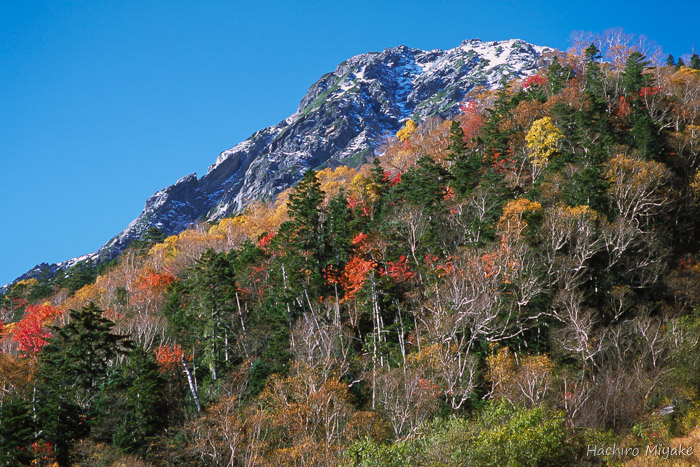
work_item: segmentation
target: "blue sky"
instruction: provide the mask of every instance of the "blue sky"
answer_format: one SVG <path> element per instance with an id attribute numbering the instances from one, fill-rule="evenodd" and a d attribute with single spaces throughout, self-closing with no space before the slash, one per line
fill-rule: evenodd
<path id="1" fill-rule="evenodd" d="M 194 171 L 201 177 L 218 154 L 261 128 L 277 123 L 295 111 L 300 99 L 315 80 L 352 55 L 403 44 L 422 49 L 453 48 L 465 39 L 500 40 L 517 37 L 538 45 L 567 49 L 570 33 L 575 30 L 601 31 L 618 26 L 630 33 L 643 34 L 677 57 L 700 45 L 696 31 L 700 16 L 694 2 L 582 2 L 508 1 L 296 2 L 89 1 L 53 2 L 0 0 L 0 286 L 41 262 L 56 262 L 96 250 L 138 215 L 149 195 Z"/>

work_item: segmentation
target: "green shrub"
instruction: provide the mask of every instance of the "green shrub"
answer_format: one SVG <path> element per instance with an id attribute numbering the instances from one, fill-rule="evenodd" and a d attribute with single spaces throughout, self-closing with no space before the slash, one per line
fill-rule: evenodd
<path id="1" fill-rule="evenodd" d="M 566 427 L 564 413 L 543 408 L 528 409 L 521 407 L 514 407 L 505 402 L 487 403 L 475 420 L 461 418 L 439 419 L 425 426 L 415 438 L 387 445 L 366 440 L 354 444 L 346 451 L 346 465 L 363 466 L 437 465 L 446 466 L 494 465 L 525 466 L 567 465 L 586 460 L 586 445 L 612 445 L 614 439 L 608 434 L 590 430 L 576 430 Z"/>

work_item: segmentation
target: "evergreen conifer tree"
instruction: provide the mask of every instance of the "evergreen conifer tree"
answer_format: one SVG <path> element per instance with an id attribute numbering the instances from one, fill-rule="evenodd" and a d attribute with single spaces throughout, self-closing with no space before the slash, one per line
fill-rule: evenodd
<path id="1" fill-rule="evenodd" d="M 629 97 L 631 104 L 630 118 L 632 127 L 629 133 L 630 139 L 629 143 L 637 148 L 648 157 L 654 157 L 661 153 L 663 148 L 657 125 L 649 114 L 642 97 L 642 89 L 652 85 L 650 76 L 643 73 L 649 63 L 640 52 L 635 51 L 629 54 L 623 74 L 622 81 L 625 93 Z"/>
<path id="2" fill-rule="evenodd" d="M 115 445 L 129 452 L 140 451 L 144 454 L 149 442 L 166 423 L 167 408 L 165 404 L 163 395 L 165 382 L 160 374 L 152 353 L 148 353 L 139 347 L 132 351 L 129 357 L 128 363 L 124 366 L 120 375 L 120 383 L 125 387 L 124 396 L 123 415 L 115 431 L 113 440 Z"/>
<path id="3" fill-rule="evenodd" d="M 633 95 L 637 96 L 643 86 L 648 86 L 649 82 L 649 78 L 642 73 L 649 63 L 643 54 L 637 51 L 634 51 L 628 56 L 622 78 L 623 87 L 626 95 Z"/>
<path id="4" fill-rule="evenodd" d="M 689 65 L 690 68 L 696 70 L 700 70 L 700 58 L 697 53 L 693 53 L 690 60 Z"/>
<path id="5" fill-rule="evenodd" d="M 285 253 L 283 260 L 285 268 L 283 273 L 287 284 L 286 289 L 288 293 L 298 286 L 303 286 L 299 281 L 304 277 L 303 281 L 307 288 L 321 284 L 322 270 L 326 262 L 327 249 L 325 244 L 323 231 L 324 223 L 322 205 L 325 195 L 321 188 L 315 171 L 309 169 L 294 189 L 289 198 L 288 209 L 290 220 L 282 224 L 275 242 Z"/>
<path id="6" fill-rule="evenodd" d="M 227 253 L 216 253 L 213 249 L 209 249 L 202 255 L 193 269 L 190 283 L 194 297 L 190 303 L 191 312 L 190 316 L 200 325 L 200 339 L 205 343 L 204 354 L 205 362 L 209 368 L 212 380 L 216 380 L 220 369 L 224 363 L 228 361 L 231 353 L 229 341 L 233 339 L 233 330 L 236 286 L 235 273 L 231 259 Z"/>
<path id="7" fill-rule="evenodd" d="M 86 260 L 88 261 L 78 263 L 64 271 L 61 271 L 57 276 L 55 280 L 58 284 L 69 289 L 71 293 L 73 293 L 84 286 L 84 285 L 94 283 L 97 277 L 97 269 L 92 259 Z"/>
<path id="8" fill-rule="evenodd" d="M 452 183 L 452 174 L 445 169 L 442 165 L 437 163 L 430 157 L 426 155 L 418 160 L 417 164 L 403 175 L 401 184 L 397 186 L 394 192 L 394 199 L 401 199 L 415 206 L 423 207 L 428 217 L 429 227 L 421 242 L 423 247 L 433 251 L 437 248 L 441 239 L 442 223 L 446 212 L 445 201 L 448 186 Z"/>
<path id="9" fill-rule="evenodd" d="M 61 465 L 67 465 L 69 461 L 69 453 L 73 442 L 87 435 L 90 429 L 85 419 L 102 385 L 108 382 L 111 368 L 116 364 L 119 356 L 127 353 L 134 345 L 124 336 L 113 333 L 114 323 L 102 316 L 102 310 L 92 303 L 82 309 L 69 311 L 70 322 L 61 328 L 54 327 L 55 334 L 39 355 L 40 373 L 37 382 L 37 417 L 41 432 L 40 438 L 51 443 L 54 447 L 57 460 Z"/>
<path id="10" fill-rule="evenodd" d="M 287 243 L 286 247 L 291 248 L 300 253 L 308 253 L 305 257 L 305 266 L 313 273 L 319 273 L 325 252 L 322 231 L 322 214 L 321 205 L 324 199 L 324 194 L 321 188 L 315 171 L 308 169 L 289 197 L 288 210 L 290 221 L 284 223 L 280 229 L 281 238 Z"/>
<path id="11" fill-rule="evenodd" d="M 599 49 L 592 43 L 589 47 L 584 50 L 585 84 L 584 90 L 588 95 L 596 100 L 602 100 L 603 82 L 603 75 L 598 61 L 601 58 Z"/>
<path id="12" fill-rule="evenodd" d="M 451 173 L 454 178 L 453 184 L 459 194 L 466 195 L 478 185 L 481 177 L 482 160 L 477 151 L 470 151 L 466 145 L 464 132 L 460 125 L 457 121 L 453 121 L 450 128 L 450 142 L 448 146 L 448 160 L 452 161 Z"/>
<path id="13" fill-rule="evenodd" d="M 352 218 L 352 213 L 348 206 L 346 196 L 342 190 L 338 195 L 331 200 L 328 207 L 328 213 L 326 217 L 325 238 L 324 242 L 328 245 L 329 250 L 327 263 L 335 266 L 339 268 L 345 265 L 352 253 L 351 233 L 350 226 Z"/>
<path id="14" fill-rule="evenodd" d="M 370 228 L 381 223 L 384 212 L 386 197 L 389 191 L 390 182 L 386 175 L 386 173 L 382 167 L 379 159 L 375 158 L 372 162 L 372 166 L 370 170 L 370 178 L 372 182 L 369 186 L 371 193 L 371 204 L 369 207 L 370 211 L 368 219 L 363 219 L 361 223 L 365 223 L 365 228 Z"/>
<path id="15" fill-rule="evenodd" d="M 289 199 L 289 213 L 293 230 L 293 239 L 297 248 L 304 250 L 313 252 L 317 251 L 320 237 L 320 225 L 321 215 L 320 206 L 324 198 L 324 194 L 320 188 L 320 183 L 317 178 L 316 172 L 312 170 L 308 170 L 295 188 Z"/>
<path id="16" fill-rule="evenodd" d="M 563 89 L 566 83 L 573 75 L 573 70 L 567 66 L 562 66 L 557 56 L 555 56 L 548 68 L 546 73 L 547 83 L 551 95 L 556 95 Z"/>
<path id="17" fill-rule="evenodd" d="M 488 117 L 482 131 L 483 143 L 486 156 L 488 158 L 495 154 L 505 154 L 509 148 L 509 138 L 514 130 L 505 131 L 501 129 L 501 122 L 519 102 L 518 96 L 510 96 L 507 91 L 507 85 L 504 80 L 496 96 L 496 100 L 492 109 L 487 109 Z"/>
<path id="18" fill-rule="evenodd" d="M 34 437 L 34 427 L 30 405 L 17 397 L 12 397 L 5 401 L 0 407 L 0 465 L 12 466 L 19 465 L 26 465 L 30 463 L 33 457 L 31 447 Z"/>

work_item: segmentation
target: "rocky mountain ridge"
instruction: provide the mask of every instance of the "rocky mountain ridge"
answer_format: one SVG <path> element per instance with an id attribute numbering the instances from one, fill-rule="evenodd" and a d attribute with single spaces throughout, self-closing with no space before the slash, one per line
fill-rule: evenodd
<path id="1" fill-rule="evenodd" d="M 339 64 L 335 70 L 324 75 L 310 87 L 295 113 L 276 125 L 258 131 L 232 148 L 221 153 L 200 179 L 193 173 L 158 191 L 147 200 L 143 212 L 121 232 L 95 252 L 57 264 L 37 266 L 17 279 L 36 277 L 42 267 L 54 272 L 90 259 L 98 263 L 113 259 L 134 240 L 143 237 L 150 227 L 156 227 L 167 235 L 176 234 L 199 220 L 213 221 L 239 212 L 254 200 L 272 198 L 296 182 L 307 169 L 343 165 L 357 166 L 371 158 L 388 136 L 396 133 L 408 118 L 421 121 L 433 116 L 449 118 L 457 114 L 459 104 L 470 90 L 478 86 L 496 89 L 504 79 L 521 78 L 531 74 L 544 65 L 553 49 L 533 45 L 518 39 L 487 42 L 472 38 L 451 49 L 426 51 L 403 46 L 357 55 Z"/>

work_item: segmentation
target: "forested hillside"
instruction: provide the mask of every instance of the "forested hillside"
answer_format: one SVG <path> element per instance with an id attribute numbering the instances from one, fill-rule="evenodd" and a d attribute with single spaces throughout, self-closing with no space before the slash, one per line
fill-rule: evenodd
<path id="1" fill-rule="evenodd" d="M 602 464 L 622 460 L 620 455 L 590 455 L 589 446 L 645 447 L 682 441 L 699 449 L 700 391 L 700 59 L 651 67 L 643 53 L 629 48 L 615 60 L 603 61 L 594 45 L 558 57 L 533 77 L 504 83 L 499 91 L 472 90 L 455 120 L 408 121 L 370 165 L 308 171 L 299 183 L 269 203 L 256 203 L 241 214 L 166 238 L 155 230 L 97 273 L 83 264 L 54 279 L 18 281 L 0 299 L 0 463 L 7 465 L 249 465 L 528 465 Z M 674 460 L 691 465 L 698 457 L 679 456 Z"/>

